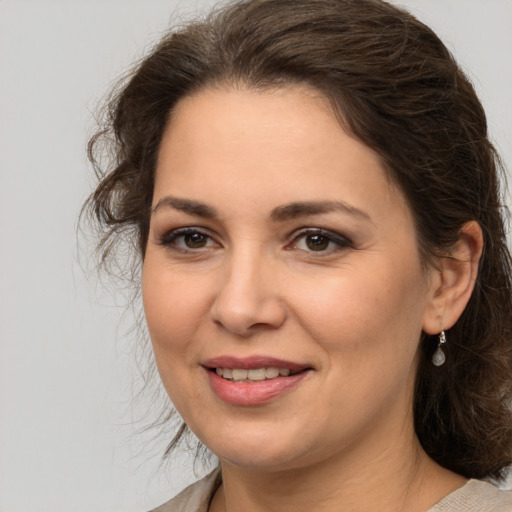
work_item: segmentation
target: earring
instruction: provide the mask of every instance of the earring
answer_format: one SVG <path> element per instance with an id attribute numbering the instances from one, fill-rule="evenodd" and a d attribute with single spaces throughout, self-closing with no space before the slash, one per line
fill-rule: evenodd
<path id="1" fill-rule="evenodd" d="M 438 346 L 432 357 L 432 363 L 438 367 L 443 365 L 446 361 L 446 357 L 442 349 L 442 345 L 446 344 L 446 338 L 444 329 L 442 329 L 439 335 L 439 339 Z"/>

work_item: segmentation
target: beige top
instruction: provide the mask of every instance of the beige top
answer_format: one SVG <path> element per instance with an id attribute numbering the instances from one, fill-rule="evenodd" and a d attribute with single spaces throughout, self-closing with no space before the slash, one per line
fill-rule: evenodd
<path id="1" fill-rule="evenodd" d="M 487 482 L 471 479 L 465 485 L 446 496 L 426 512 L 512 512 L 512 491 L 504 491 Z M 218 468 L 204 478 L 189 486 L 174 498 L 150 512 L 207 512 L 211 498 L 221 483 L 221 475 Z"/>

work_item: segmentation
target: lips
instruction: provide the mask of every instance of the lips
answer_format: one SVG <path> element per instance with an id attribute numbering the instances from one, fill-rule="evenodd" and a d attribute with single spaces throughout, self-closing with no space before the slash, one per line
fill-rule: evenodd
<path id="1" fill-rule="evenodd" d="M 290 361 L 262 356 L 255 356 L 248 358 L 239 358 L 228 356 L 222 356 L 206 361 L 202 366 L 207 370 L 211 388 L 220 399 L 232 405 L 241 405 L 245 406 L 260 405 L 273 400 L 290 391 L 311 372 L 311 366 Z"/>
<path id="2" fill-rule="evenodd" d="M 246 370 L 270 367 L 283 368 L 288 368 L 291 373 L 296 373 L 311 367 L 307 364 L 303 364 L 265 356 L 254 356 L 247 358 L 239 358 L 231 356 L 222 356 L 210 359 L 203 363 L 203 366 L 209 369 L 214 369 L 218 367 L 222 368 L 237 369 L 246 369 Z"/>
<path id="3" fill-rule="evenodd" d="M 273 367 L 264 367 L 251 369 L 229 368 L 225 368 L 217 367 L 215 370 L 218 375 L 228 380 L 239 381 L 248 380 L 253 382 L 276 378 L 280 376 L 288 377 L 292 371 L 285 367 L 281 368 Z"/>

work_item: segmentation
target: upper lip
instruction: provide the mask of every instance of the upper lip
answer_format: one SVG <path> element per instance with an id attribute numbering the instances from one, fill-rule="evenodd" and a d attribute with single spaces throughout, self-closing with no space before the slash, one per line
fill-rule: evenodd
<path id="1" fill-rule="evenodd" d="M 310 365 L 285 360 L 272 357 L 259 355 L 243 358 L 225 355 L 209 359 L 201 364 L 208 369 L 217 368 L 244 369 L 248 370 L 253 369 L 274 367 L 275 368 L 287 368 L 294 372 L 298 372 L 310 368 Z"/>

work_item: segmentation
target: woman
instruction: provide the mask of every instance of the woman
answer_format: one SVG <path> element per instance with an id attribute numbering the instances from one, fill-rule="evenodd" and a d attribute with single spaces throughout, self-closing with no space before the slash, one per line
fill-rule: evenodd
<path id="1" fill-rule="evenodd" d="M 510 413 L 512 381 L 510 256 L 506 246 L 497 175 L 499 161 L 487 136 L 485 115 L 471 85 L 433 32 L 409 14 L 378 0 L 252 0 L 230 4 L 206 19 L 169 34 L 136 70 L 111 103 L 109 125 L 90 142 L 90 155 L 101 179 L 88 205 L 105 231 L 102 243 L 105 258 L 128 229 L 142 257 L 142 292 L 147 323 L 161 380 L 185 423 L 171 447 L 187 427 L 219 458 L 220 468 L 156 510 L 167 511 L 351 510 L 356 511 L 512 511 L 512 496 L 479 479 L 503 477 L 510 462 L 512 432 Z M 104 172 L 97 163 L 106 143 L 116 154 L 111 168 Z"/>

